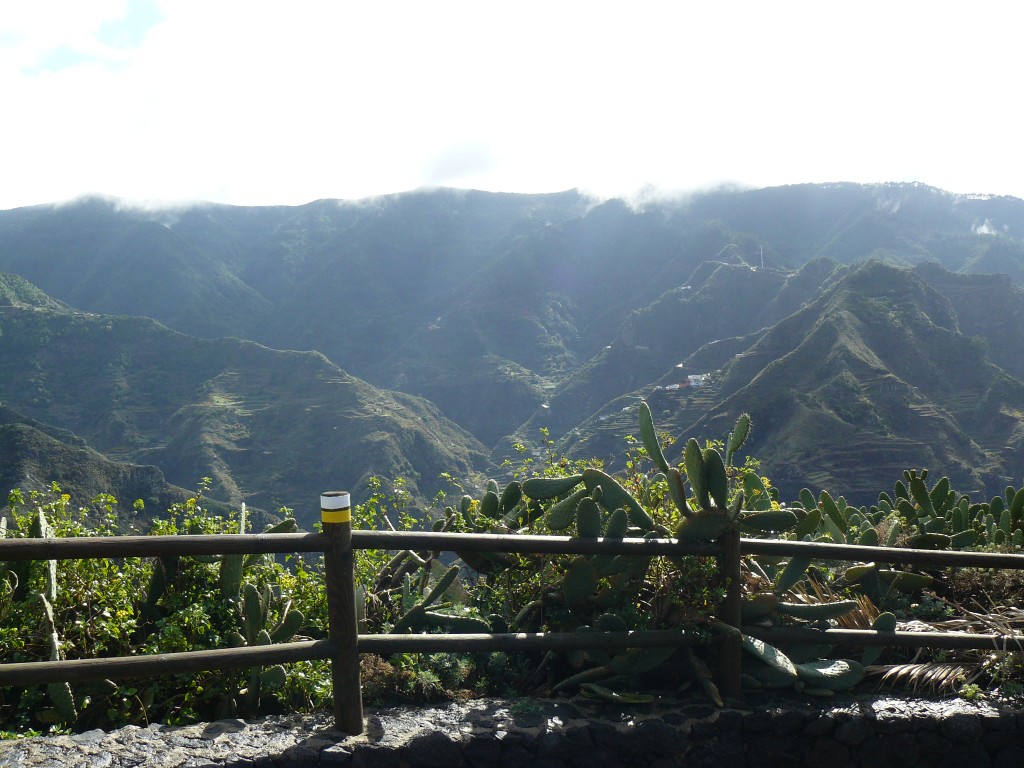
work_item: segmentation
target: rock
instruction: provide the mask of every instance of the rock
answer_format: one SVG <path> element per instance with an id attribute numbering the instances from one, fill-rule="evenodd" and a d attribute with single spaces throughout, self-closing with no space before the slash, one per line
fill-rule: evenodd
<path id="1" fill-rule="evenodd" d="M 876 734 L 864 741 L 856 751 L 862 768 L 904 768 L 918 765 L 918 749 L 912 734 L 906 733 L 893 735 L 883 734 Z"/>
<path id="2" fill-rule="evenodd" d="M 747 768 L 748 764 L 741 741 L 735 740 L 718 743 L 714 742 L 705 742 L 695 746 L 686 754 L 684 765 L 688 768 Z"/>
<path id="3" fill-rule="evenodd" d="M 529 768 L 568 768 L 568 764 L 563 760 L 555 758 L 539 758 L 529 764 Z"/>
<path id="4" fill-rule="evenodd" d="M 572 747 L 569 740 L 565 734 L 556 732 L 545 732 L 538 737 L 536 754 L 538 761 L 551 758 L 561 760 L 568 759 L 572 752 Z"/>
<path id="5" fill-rule="evenodd" d="M 509 745 L 503 745 L 501 757 L 498 763 L 498 768 L 526 768 L 534 763 L 535 757 L 522 743 L 514 743 Z"/>
<path id="6" fill-rule="evenodd" d="M 992 764 L 992 768 L 1018 768 L 1024 764 L 1024 746 L 1010 746 L 1001 750 L 996 754 Z"/>
<path id="7" fill-rule="evenodd" d="M 106 737 L 106 733 L 100 729 L 95 729 L 77 734 L 70 737 L 74 742 L 85 744 L 92 744 L 97 743 Z"/>
<path id="8" fill-rule="evenodd" d="M 202 730 L 202 738 L 206 739 L 213 740 L 224 734 L 228 734 L 237 733 L 245 729 L 246 725 L 245 721 L 238 719 L 227 719 L 212 722 L 206 725 Z"/>
<path id="9" fill-rule="evenodd" d="M 743 719 L 743 730 L 744 734 L 765 734 L 771 732 L 773 725 L 773 711 L 765 709 L 759 709 L 754 712 Z"/>
<path id="10" fill-rule="evenodd" d="M 413 738 L 402 751 L 405 761 L 413 768 L 452 768 L 459 765 L 462 761 L 462 753 L 460 748 L 449 735 L 441 731 L 433 731 L 426 734 Z"/>
<path id="11" fill-rule="evenodd" d="M 303 744 L 297 744 L 287 749 L 279 755 L 273 758 L 275 765 L 279 768 L 304 768 L 317 764 L 319 759 L 319 753 L 315 750 Z"/>
<path id="12" fill-rule="evenodd" d="M 623 765 L 619 758 L 610 750 L 597 747 L 587 752 L 578 753 L 573 755 L 571 765 L 574 768 L 619 768 Z"/>
<path id="13" fill-rule="evenodd" d="M 646 755 L 665 756 L 677 753 L 679 736 L 676 729 L 661 721 L 652 719 L 643 721 L 627 731 L 632 753 L 639 755 Z"/>
<path id="14" fill-rule="evenodd" d="M 827 737 L 821 737 L 814 741 L 810 749 L 803 759 L 802 764 L 808 768 L 819 768 L 824 765 L 830 768 L 845 768 L 852 765 L 849 748 L 835 739 Z"/>
<path id="15" fill-rule="evenodd" d="M 981 719 L 977 715 L 962 713 L 955 713 L 944 719 L 940 727 L 942 734 L 953 742 L 966 742 L 978 740 L 982 733 Z"/>
<path id="16" fill-rule="evenodd" d="M 250 768 L 521 768 L 669 768 L 680 765 L 725 768 L 755 765 L 842 768 L 846 766 L 957 766 L 1010 768 L 1024 765 L 1024 718 L 1017 709 L 953 700 L 907 700 L 862 694 L 841 696 L 811 706 L 805 698 L 757 698 L 757 707 L 714 709 L 699 701 L 665 701 L 628 711 L 581 701 L 515 702 L 484 700 L 430 707 L 368 711 L 365 733 L 355 738 L 334 730 L 331 713 L 270 717 L 251 722 L 233 719 L 181 727 L 153 726 L 0 742 L 0 766 L 106 768 L 232 766 Z M 513 709 L 530 714 L 529 718 L 513 715 Z"/>
<path id="17" fill-rule="evenodd" d="M 352 768 L 400 768 L 400 754 L 398 750 L 378 745 L 368 744 L 358 744 L 353 750 L 351 764 Z"/>
<path id="18" fill-rule="evenodd" d="M 488 735 L 482 738 L 474 738 L 467 743 L 463 750 L 463 755 L 471 768 L 492 768 L 497 764 L 502 752 L 502 743 L 492 736 Z"/>
<path id="19" fill-rule="evenodd" d="M 589 750 L 595 745 L 588 726 L 573 726 L 566 729 L 565 734 L 570 750 L 572 753 Z"/>
<path id="20" fill-rule="evenodd" d="M 962 768 L 967 765 L 973 768 L 990 768 L 993 762 L 985 748 L 979 743 L 955 745 L 954 749 L 936 761 L 937 768 Z"/>
<path id="21" fill-rule="evenodd" d="M 827 714 L 820 714 L 809 719 L 804 728 L 804 734 L 808 736 L 824 736 L 831 733 L 835 724 L 833 718 Z"/>
<path id="22" fill-rule="evenodd" d="M 352 763 L 353 758 L 351 750 L 343 746 L 335 744 L 322 749 L 319 754 L 319 764 L 327 768 L 348 768 Z"/>
<path id="23" fill-rule="evenodd" d="M 917 740 L 921 754 L 932 759 L 937 759 L 944 755 L 949 753 L 952 749 L 952 743 L 938 733 L 933 731 L 924 731 L 917 734 Z"/>
<path id="24" fill-rule="evenodd" d="M 872 735 L 872 730 L 866 722 L 859 720 L 849 720 L 837 726 L 834 733 L 834 738 L 841 743 L 852 747 L 856 747 L 865 741 L 868 737 Z"/>
<path id="25" fill-rule="evenodd" d="M 877 732 L 885 734 L 894 734 L 906 732 L 912 730 L 913 719 L 910 715 L 900 712 L 888 712 L 884 713 L 879 713 L 876 717 L 874 728 Z"/>
<path id="26" fill-rule="evenodd" d="M 733 709 L 727 709 L 718 712 L 714 720 L 715 726 L 722 735 L 729 737 L 739 734 L 743 727 L 745 717 L 745 713 L 741 711 Z M 683 725 L 685 723 L 671 723 Z M 672 722 L 666 718 L 666 722 Z"/>

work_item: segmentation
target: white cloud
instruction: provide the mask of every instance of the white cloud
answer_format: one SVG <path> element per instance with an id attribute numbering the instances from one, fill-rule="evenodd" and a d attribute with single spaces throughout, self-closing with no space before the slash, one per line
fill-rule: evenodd
<path id="1" fill-rule="evenodd" d="M 605 195 L 645 189 L 690 190 L 727 181 L 758 185 L 811 181 L 918 180 L 955 190 L 1024 195 L 1014 110 L 1015 28 L 1002 5 L 932 3 L 754 3 L 461 2 L 289 3 L 165 0 L 145 15 L 126 0 L 21 3 L 0 22 L 0 87 L 5 95 L 3 207 L 100 192 L 140 199 L 209 199 L 237 203 L 298 203 L 322 197 L 363 197 L 438 183 L 523 192 L 579 187 Z M 64 68 L 39 66 L 62 51 L 78 53 Z"/>
<path id="2" fill-rule="evenodd" d="M 426 184 L 444 186 L 472 185 L 472 179 L 484 177 L 498 166 L 496 155 L 486 141 L 468 141 L 450 147 L 430 159 L 424 173 Z"/>

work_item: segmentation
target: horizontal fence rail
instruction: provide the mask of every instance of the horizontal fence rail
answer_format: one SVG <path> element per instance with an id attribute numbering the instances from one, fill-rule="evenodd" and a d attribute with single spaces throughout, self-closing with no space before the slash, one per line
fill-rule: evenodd
<path id="1" fill-rule="evenodd" d="M 309 640 L 272 645 L 122 657 L 29 662 L 0 664 L 0 685 L 25 686 L 64 681 L 74 683 L 95 680 L 183 674 L 305 661 L 330 659 L 335 650 L 329 640 Z M 513 633 L 360 635 L 357 642 L 358 652 L 376 654 L 458 652 L 467 653 L 532 650 L 620 649 L 694 644 L 699 640 L 682 630 L 648 630 L 625 632 L 559 633 Z M 1024 651 L 1024 636 L 952 632 L 879 632 L 871 630 L 818 629 L 795 627 L 764 627 L 742 626 L 743 633 L 769 642 L 864 646 L 927 647 L 964 650 Z"/>
<path id="2" fill-rule="evenodd" d="M 788 541 L 763 539 L 741 539 L 741 550 L 743 554 L 774 556 L 810 556 L 820 560 L 872 561 L 893 564 L 928 565 L 943 567 L 968 567 L 1013 569 L 1024 570 L 1024 555 L 1005 553 L 953 551 L 839 544 L 819 542 Z"/>
<path id="3" fill-rule="evenodd" d="M 228 534 L 206 535 L 130 536 L 111 536 L 55 538 L 0 539 L 0 561 L 146 557 L 162 557 L 194 555 L 311 553 L 323 553 L 329 545 L 329 537 L 322 533 L 276 534 Z"/>
<path id="4" fill-rule="evenodd" d="M 352 530 L 349 508 L 334 504 L 345 492 L 322 496 L 323 533 L 136 536 L 0 539 L 0 561 L 186 556 L 190 555 L 322 553 L 328 602 L 330 638 L 251 647 L 218 649 L 127 657 L 0 664 L 0 685 L 28 686 L 49 683 L 179 674 L 315 660 L 331 660 L 336 726 L 352 734 L 363 729 L 358 654 L 607 649 L 685 645 L 701 641 L 694 633 L 681 630 L 640 630 L 625 632 L 358 635 L 355 623 L 353 550 L 395 550 L 545 554 L 606 554 L 651 557 L 690 555 L 719 558 L 720 572 L 731 583 L 719 617 L 733 628 L 713 639 L 723 643 L 723 677 L 728 695 L 739 695 L 739 632 L 773 643 L 789 642 L 837 645 L 996 650 L 1024 650 L 1024 636 L 954 632 L 886 632 L 830 628 L 739 626 L 739 563 L 742 555 L 811 558 L 828 561 L 850 561 L 942 567 L 1006 568 L 1024 570 L 1024 554 L 959 552 L 761 539 L 741 539 L 733 532 L 712 543 L 689 543 L 671 539 L 614 539 L 502 534 Z"/>
<path id="5" fill-rule="evenodd" d="M 123 657 L 81 659 L 61 661 L 46 661 L 0 664 L 0 685 L 33 685 L 60 681 L 79 682 L 102 679 L 120 679 L 136 677 L 188 674 L 204 671 L 234 669 L 330 658 L 334 650 L 328 640 L 315 640 L 269 645 Z"/>
<path id="6" fill-rule="evenodd" d="M 461 652 L 483 652 L 502 651 L 610 649 L 656 647 L 693 644 L 698 641 L 693 635 L 682 630 L 646 630 L 642 631 L 575 633 L 531 633 L 427 634 L 361 635 L 358 643 L 360 651 L 381 654 L 412 652 L 426 653 L 454 651 Z"/>
<path id="7" fill-rule="evenodd" d="M 271 645 L 123 657 L 30 662 L 0 664 L 0 685 L 23 686 L 63 681 L 71 682 L 194 673 L 203 671 L 240 668 L 305 661 L 330 659 L 336 650 L 329 640 L 309 640 Z M 470 652 L 636 648 L 694 644 L 698 639 L 683 630 L 578 633 L 484 633 L 449 635 L 443 634 L 378 634 L 358 635 L 358 652 L 388 655 L 399 653 Z"/>
<path id="8" fill-rule="evenodd" d="M 99 536 L 95 537 L 0 539 L 0 561 L 44 560 L 234 554 L 323 553 L 330 539 L 324 533 L 294 533 L 290 534 L 239 534 L 148 536 Z M 560 554 L 614 554 L 648 556 L 690 555 L 713 556 L 722 554 L 722 545 L 715 543 L 696 544 L 669 539 L 582 539 L 573 537 L 508 534 L 478 534 L 423 532 L 352 531 L 352 549 L 449 551 Z M 760 539 L 740 539 L 741 554 L 785 557 L 810 556 L 823 560 L 839 560 L 950 567 L 1004 568 L 1024 570 L 1024 554 L 952 551 Z"/>
<path id="9" fill-rule="evenodd" d="M 295 533 L 291 534 L 238 534 L 147 536 L 102 536 L 92 537 L 0 539 L 0 560 L 45 560 L 233 554 L 298 553 L 324 553 L 329 545 L 330 538 L 324 533 Z M 686 555 L 721 555 L 722 545 L 685 543 L 672 539 L 585 539 L 563 536 L 534 536 L 530 535 L 372 531 L 352 531 L 352 549 L 484 552 L 574 554 L 614 554 L 648 556 Z"/>
<path id="10" fill-rule="evenodd" d="M 772 627 L 742 626 L 743 633 L 773 643 L 798 643 L 863 646 L 927 647 L 956 650 L 979 650 L 1024 651 L 1024 635 L 1006 635 L 959 632 L 901 631 L 888 632 L 869 630 L 835 629 L 818 630 L 813 628 L 776 626 Z"/>
<path id="11" fill-rule="evenodd" d="M 656 539 L 626 538 L 620 539 L 508 534 L 367 531 L 352 531 L 353 549 L 405 549 L 437 551 L 497 552 L 527 554 L 537 553 L 564 554 L 615 554 L 648 556 L 662 556 L 688 554 L 708 556 L 722 554 L 722 545 L 715 543 L 700 543 L 680 542 L 674 539 Z"/>

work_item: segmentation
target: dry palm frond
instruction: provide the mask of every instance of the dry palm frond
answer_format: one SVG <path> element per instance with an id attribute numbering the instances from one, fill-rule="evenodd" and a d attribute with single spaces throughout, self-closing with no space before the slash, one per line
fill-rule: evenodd
<path id="1" fill-rule="evenodd" d="M 992 648 L 999 651 L 1024 651 L 1024 609 L 1013 606 L 990 605 L 987 608 L 976 603 L 980 611 L 973 611 L 954 605 L 961 615 L 935 624 L 936 629 L 944 631 L 952 631 L 974 633 L 988 633 L 1001 635 L 1008 638 L 1001 646 Z"/>
<path id="2" fill-rule="evenodd" d="M 858 604 L 858 608 L 835 619 L 838 626 L 844 629 L 871 629 L 880 612 L 868 596 L 863 594 L 856 594 L 854 598 Z"/>
<path id="3" fill-rule="evenodd" d="M 844 629 L 870 629 L 874 621 L 879 616 L 879 610 L 867 596 L 862 594 L 858 594 L 852 597 L 858 602 L 858 607 L 836 619 L 837 625 Z M 795 601 L 810 604 L 835 602 L 846 599 L 833 591 L 828 585 L 815 580 L 809 580 L 809 582 L 802 582 L 791 590 L 790 594 Z M 810 592 L 804 584 L 810 583 Z"/>
<path id="4" fill-rule="evenodd" d="M 881 686 L 906 686 L 913 691 L 931 692 L 948 695 L 957 693 L 962 686 L 982 679 L 991 680 L 999 675 L 993 672 L 1004 652 L 1024 651 L 1024 609 L 1013 606 L 996 605 L 993 600 L 988 607 L 975 601 L 974 610 L 969 610 L 945 600 L 956 612 L 956 617 L 940 621 L 924 622 L 916 619 L 898 622 L 898 630 L 902 632 L 931 632 L 938 631 L 995 634 L 1008 639 L 987 651 L 974 649 L 942 652 L 942 661 L 921 661 L 922 657 L 927 658 L 928 652 L 921 647 L 909 662 L 892 665 L 868 666 L 866 670 L 869 675 L 881 676 Z M 835 620 L 836 625 L 844 629 L 870 629 L 881 612 L 866 595 L 858 594 L 851 597 L 857 601 L 858 607 Z M 845 598 L 820 580 L 810 579 L 799 584 L 789 592 L 787 599 L 808 604 L 834 602 Z"/>
<path id="5" fill-rule="evenodd" d="M 748 593 L 754 593 L 771 590 L 772 580 L 755 560 L 750 559 L 742 561 L 742 576 L 744 585 Z"/>
<path id="6" fill-rule="evenodd" d="M 890 685 L 903 684 L 916 691 L 920 688 L 940 693 L 955 693 L 963 686 L 983 678 L 991 679 L 994 667 L 1005 651 L 1019 651 L 1024 649 L 1024 610 L 1011 606 L 990 605 L 986 607 L 976 602 L 976 612 L 949 602 L 959 615 L 945 620 L 926 623 L 918 621 L 900 622 L 900 631 L 934 631 L 997 634 L 1009 639 L 988 651 L 977 649 L 956 651 L 954 660 L 939 662 L 915 662 L 925 649 L 920 649 L 912 662 L 900 665 L 868 667 L 868 674 L 882 674 L 881 683 Z"/>
<path id="7" fill-rule="evenodd" d="M 870 675 L 881 674 L 881 685 L 909 687 L 913 693 L 926 692 L 944 694 L 954 694 L 964 685 L 977 679 L 983 673 L 979 666 L 952 662 L 926 662 L 892 665 L 869 666 L 865 671 Z"/>

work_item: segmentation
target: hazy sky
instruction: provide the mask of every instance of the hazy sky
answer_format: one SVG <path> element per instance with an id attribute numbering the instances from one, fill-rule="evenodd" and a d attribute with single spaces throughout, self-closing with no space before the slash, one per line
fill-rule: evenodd
<path id="1" fill-rule="evenodd" d="M 97 193 L 139 200 L 209 200 L 237 204 L 297 204 L 325 197 L 356 198 L 433 185 L 538 193 L 576 187 L 601 195 L 629 195 L 647 187 L 672 193 L 726 183 L 760 186 L 810 181 L 919 181 L 957 192 L 1024 195 L 1021 102 L 1023 11 L 1011 2 L 883 2 L 842 0 L 727 2 L 563 2 L 551 0 L 261 2 L 249 0 L 0 0 L 0 209 Z"/>

